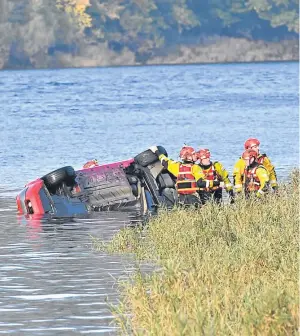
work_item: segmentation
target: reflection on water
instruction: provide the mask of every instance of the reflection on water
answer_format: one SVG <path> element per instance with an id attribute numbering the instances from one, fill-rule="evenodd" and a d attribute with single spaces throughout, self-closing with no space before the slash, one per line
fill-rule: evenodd
<path id="1" fill-rule="evenodd" d="M 134 264 L 129 256 L 124 257 L 107 255 L 103 253 L 94 252 L 91 247 L 91 235 L 108 240 L 121 228 L 135 220 L 132 214 L 123 212 L 115 212 L 96 214 L 87 219 L 75 219 L 71 221 L 58 222 L 44 222 L 39 220 L 27 221 L 22 217 L 17 219 L 14 200 L 0 199 L 0 223 L 2 235 L 0 237 L 0 286 L 1 290 L 0 307 L 0 334 L 17 335 L 54 335 L 87 334 L 91 333 L 100 334 L 115 334 L 115 327 L 112 323 L 113 317 L 107 303 L 117 303 L 118 298 L 117 285 L 117 280 L 128 276 L 134 269 Z"/>

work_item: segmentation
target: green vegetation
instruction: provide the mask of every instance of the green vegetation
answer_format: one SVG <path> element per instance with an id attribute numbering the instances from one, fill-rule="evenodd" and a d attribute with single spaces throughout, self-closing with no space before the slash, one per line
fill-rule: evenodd
<path id="1" fill-rule="evenodd" d="M 265 50 L 269 50 L 268 44 L 273 42 L 280 46 L 280 41 L 286 40 L 291 41 L 287 48 L 279 49 L 273 58 L 265 51 L 255 50 L 261 55 L 259 59 L 298 59 L 299 7 L 298 0 L 225 0 L 205 0 L 201 1 L 191 0 L 86 0 L 0 0 L 0 68 L 76 66 L 153 63 L 153 58 L 163 56 L 161 62 L 168 62 L 168 56 L 176 51 L 178 47 L 188 49 L 213 43 L 217 45 L 220 38 L 241 39 L 245 41 L 266 41 Z M 222 55 L 230 51 L 230 45 L 224 44 L 216 51 L 216 55 L 201 57 L 206 61 L 226 61 Z M 232 55 L 228 60 L 252 60 L 247 51 L 236 56 Z M 197 60 L 192 52 L 182 58 L 181 62 L 192 62 Z"/>
<path id="2" fill-rule="evenodd" d="M 138 260 L 155 261 L 160 269 L 149 275 L 139 272 L 132 280 L 121 285 L 122 302 L 118 307 L 114 307 L 114 313 L 123 333 L 135 335 L 297 335 L 299 322 L 298 264 L 299 224 L 299 171 L 295 171 L 288 184 L 282 185 L 278 195 L 268 195 L 263 201 L 239 199 L 235 204 L 220 206 L 209 204 L 198 210 L 190 210 L 176 209 L 170 212 L 163 212 L 146 226 L 133 229 L 124 229 L 107 245 L 95 242 L 95 246 L 116 253 L 134 253 Z"/>

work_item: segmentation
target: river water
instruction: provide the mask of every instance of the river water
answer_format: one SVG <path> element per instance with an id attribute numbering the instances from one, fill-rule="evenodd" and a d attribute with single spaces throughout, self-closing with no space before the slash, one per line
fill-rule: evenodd
<path id="1" fill-rule="evenodd" d="M 0 210 L 0 334 L 17 335 L 44 335 L 115 334 L 116 330 L 108 303 L 118 303 L 117 281 L 126 278 L 136 268 L 131 257 L 112 256 L 93 251 L 91 247 L 91 235 L 107 240 L 118 230 L 134 220 L 133 214 L 116 212 L 102 213 L 87 220 L 78 220 L 62 223 L 29 223 L 16 215 L 15 194 L 29 181 L 65 165 L 72 165 L 77 170 L 89 159 L 97 158 L 101 164 L 130 158 L 154 144 L 163 145 L 175 160 L 178 156 L 179 147 L 185 142 L 198 148 L 205 147 L 211 150 L 213 160 L 220 160 L 230 172 L 236 159 L 240 156 L 246 137 L 258 137 L 261 141 L 261 149 L 268 154 L 275 165 L 280 180 L 286 179 L 291 169 L 299 166 L 298 73 L 298 63 L 260 63 L 250 64 L 164 66 L 21 71 L 0 71 L 0 157 L 1 161 Z"/>

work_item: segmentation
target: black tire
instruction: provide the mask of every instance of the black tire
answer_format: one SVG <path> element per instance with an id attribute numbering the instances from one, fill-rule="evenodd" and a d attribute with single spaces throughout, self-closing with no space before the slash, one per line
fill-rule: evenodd
<path id="1" fill-rule="evenodd" d="M 134 157 L 135 162 L 143 167 L 146 167 L 151 164 L 157 161 L 158 159 L 157 155 L 153 153 L 150 149 L 147 150 L 141 153 Z M 160 153 L 165 155 L 168 156 L 168 154 L 164 147 L 160 146 L 157 146 L 158 150 Z"/>
<path id="2" fill-rule="evenodd" d="M 73 167 L 69 166 L 65 166 L 67 167 L 63 167 L 51 172 L 48 174 L 42 177 L 42 179 L 47 187 L 51 188 L 56 187 L 63 183 L 64 182 L 69 186 L 73 186 L 75 183 L 75 179 L 76 175 Z"/>

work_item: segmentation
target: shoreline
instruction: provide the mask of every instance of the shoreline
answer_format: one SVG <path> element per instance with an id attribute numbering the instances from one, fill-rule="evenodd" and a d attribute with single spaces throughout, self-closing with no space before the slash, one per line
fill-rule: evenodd
<path id="1" fill-rule="evenodd" d="M 251 41 L 251 40 L 235 38 L 221 38 L 217 41 L 196 45 L 180 45 L 167 49 L 161 50 L 143 62 L 136 61 L 136 55 L 127 49 L 118 54 L 108 49 L 102 49 L 104 45 L 98 45 L 97 47 L 86 45 L 83 52 L 76 55 L 57 53 L 52 56 L 47 55 L 43 63 L 23 67 L 8 63 L 1 68 L 2 71 L 29 70 L 93 68 L 130 67 L 170 65 L 183 65 L 234 64 L 292 62 L 299 62 L 299 40 L 286 40 L 279 42 Z M 6 63 L 2 59 L 2 64 Z M 36 61 L 32 58 L 32 62 Z"/>
<path id="2" fill-rule="evenodd" d="M 237 335 L 252 334 L 294 334 L 299 325 L 297 287 L 297 223 L 295 212 L 299 203 L 299 172 L 297 168 L 291 174 L 288 182 L 280 185 L 279 194 L 268 194 L 264 201 L 257 202 L 255 197 L 248 199 L 241 197 L 237 198 L 235 204 L 220 206 L 208 202 L 204 207 L 196 209 L 176 208 L 170 211 L 163 211 L 156 217 L 151 218 L 147 225 L 134 228 L 125 228 L 116 234 L 109 243 L 103 244 L 102 239 L 94 240 L 94 249 L 114 254 L 133 254 L 138 264 L 153 263 L 159 270 L 145 275 L 139 270 L 127 281 L 119 283 L 121 301 L 116 305 L 110 305 L 117 324 L 124 334 L 130 333 L 137 334 L 142 330 L 146 334 L 178 335 L 183 329 L 187 335 L 210 334 L 212 322 L 215 334 Z"/>
<path id="3" fill-rule="evenodd" d="M 38 71 L 49 70 L 53 71 L 58 70 L 70 70 L 75 69 L 73 70 L 84 69 L 98 69 L 121 68 L 133 68 L 144 67 L 175 66 L 193 66 L 197 65 L 204 66 L 230 65 L 254 64 L 279 63 L 298 63 L 300 62 L 299 58 L 298 60 L 293 59 L 291 60 L 275 60 L 253 61 L 246 61 L 224 62 L 218 62 L 212 63 L 212 62 L 178 63 L 161 63 L 145 64 L 115 65 L 95 66 L 75 67 L 69 66 L 71 67 L 63 67 L 27 68 L 6 68 L 0 69 L 0 73 L 3 72 L 26 71 Z"/>

